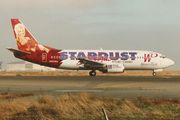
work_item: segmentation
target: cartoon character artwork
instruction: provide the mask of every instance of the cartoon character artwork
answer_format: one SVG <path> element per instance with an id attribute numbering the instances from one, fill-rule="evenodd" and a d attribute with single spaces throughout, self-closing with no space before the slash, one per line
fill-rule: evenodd
<path id="1" fill-rule="evenodd" d="M 28 31 L 26 35 L 26 31 L 27 31 L 23 24 L 19 23 L 15 25 L 14 28 L 15 35 L 18 48 L 19 49 L 24 51 L 33 52 L 43 51 L 47 53 L 49 53 L 50 50 L 44 46 L 40 44 L 33 38 L 29 32 Z"/>
<path id="2" fill-rule="evenodd" d="M 49 53 L 50 50 L 42 45 L 41 44 L 37 44 L 38 47 L 37 48 L 41 51 L 46 51 L 44 52 Z"/>

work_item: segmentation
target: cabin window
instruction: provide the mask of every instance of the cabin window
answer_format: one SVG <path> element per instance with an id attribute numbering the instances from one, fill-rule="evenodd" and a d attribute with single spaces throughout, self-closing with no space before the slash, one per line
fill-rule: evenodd
<path id="1" fill-rule="evenodd" d="M 64 57 L 65 56 L 61 56 L 60 59 L 63 59 Z"/>
<path id="2" fill-rule="evenodd" d="M 70 57 L 71 59 L 75 59 L 75 57 Z M 81 56 L 80 58 L 82 58 Z"/>
<path id="3" fill-rule="evenodd" d="M 130 57 L 125 56 L 121 58 L 127 59 Z"/>

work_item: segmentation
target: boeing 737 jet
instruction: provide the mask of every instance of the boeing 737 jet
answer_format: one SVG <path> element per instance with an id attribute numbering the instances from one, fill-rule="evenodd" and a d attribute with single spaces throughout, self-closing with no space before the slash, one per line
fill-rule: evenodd
<path id="1" fill-rule="evenodd" d="M 16 41 L 18 49 L 8 48 L 6 48 L 15 54 L 13 55 L 17 58 L 34 63 L 50 67 L 62 69 L 77 70 L 90 70 L 89 75 L 92 76 L 96 76 L 96 71 L 98 70 L 104 73 L 122 73 L 126 70 L 152 70 L 153 72 L 153 76 L 156 76 L 156 71 L 162 71 L 162 69 L 166 68 L 174 64 L 174 63 L 171 59 L 167 58 L 162 54 L 155 52 L 149 51 L 127 50 L 73 50 L 59 49 L 51 48 L 51 47 L 40 44 L 31 34 L 28 30 L 19 19 L 11 19 L 12 26 Z"/>

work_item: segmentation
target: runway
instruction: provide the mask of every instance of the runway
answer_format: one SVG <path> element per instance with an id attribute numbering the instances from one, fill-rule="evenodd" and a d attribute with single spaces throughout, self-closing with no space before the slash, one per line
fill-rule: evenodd
<path id="1" fill-rule="evenodd" d="M 91 76 L 73 77 L 51 76 L 45 77 L 47 76 L 28 76 L 30 77 L 24 76 L 1 76 L 0 79 L 0 93 L 6 92 L 8 91 L 18 93 L 26 92 L 25 93 L 29 92 L 34 93 L 36 97 L 37 96 L 42 95 L 40 94 L 47 95 L 58 96 L 66 92 L 74 94 L 81 91 L 87 91 L 87 92 L 102 96 L 118 98 L 133 98 L 138 96 L 141 95 L 145 97 L 152 98 L 164 97 L 167 98 L 180 98 L 180 77 L 167 77 L 169 76 L 163 77 L 135 77 L 109 76 L 105 76 L 89 77 Z"/>

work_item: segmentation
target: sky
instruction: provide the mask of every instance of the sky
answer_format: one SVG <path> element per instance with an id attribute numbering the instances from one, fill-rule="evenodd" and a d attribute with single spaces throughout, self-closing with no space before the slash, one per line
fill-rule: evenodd
<path id="1" fill-rule="evenodd" d="M 3 69 L 6 69 L 6 64 L 11 62 L 20 61 L 9 51 L 5 49 L 8 47 L 17 48 L 10 20 L 12 18 L 19 18 L 39 43 L 52 47 L 60 49 L 81 49 L 90 50 L 103 48 L 105 50 L 144 50 L 157 52 L 163 54 L 174 61 L 176 64 L 166 69 L 167 70 L 180 70 L 180 49 L 179 45 L 180 41 L 180 0 L 1 0 L 0 9 L 0 57 L 0 61 L 3 61 Z"/>

